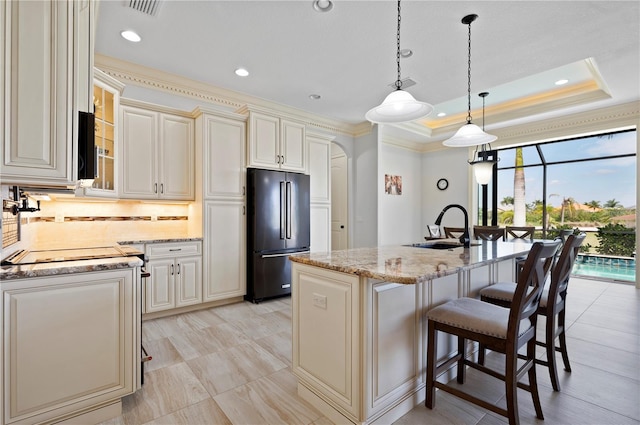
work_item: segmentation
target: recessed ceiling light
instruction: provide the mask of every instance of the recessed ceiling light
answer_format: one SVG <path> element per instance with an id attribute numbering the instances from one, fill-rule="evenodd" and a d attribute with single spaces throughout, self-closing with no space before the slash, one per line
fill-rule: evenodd
<path id="1" fill-rule="evenodd" d="M 439 117 L 443 117 L 447 115 L 445 112 L 440 112 L 436 115 Z"/>
<path id="2" fill-rule="evenodd" d="M 333 2 L 330 0 L 314 0 L 313 3 L 313 8 L 318 12 L 329 12 L 333 7 Z"/>
<path id="3" fill-rule="evenodd" d="M 561 79 L 557 81 L 556 80 L 555 85 L 563 85 L 567 83 L 568 83 L 569 80 L 565 79 Z"/>
<path id="4" fill-rule="evenodd" d="M 400 52 L 401 57 L 403 58 L 407 58 L 412 56 L 413 55 L 413 51 L 410 49 L 402 49 Z"/>
<path id="5" fill-rule="evenodd" d="M 249 74 L 248 70 L 247 70 L 244 68 L 239 68 L 235 70 L 235 74 L 239 76 L 244 77 L 248 76 Z"/>
<path id="6" fill-rule="evenodd" d="M 121 32 L 121 36 L 125 39 L 132 42 L 139 42 L 141 41 L 141 37 L 135 32 L 131 30 L 125 30 Z"/>
<path id="7" fill-rule="evenodd" d="M 321 99 L 321 95 L 317 94 L 313 94 L 309 95 L 309 97 L 311 100 L 317 100 Z"/>

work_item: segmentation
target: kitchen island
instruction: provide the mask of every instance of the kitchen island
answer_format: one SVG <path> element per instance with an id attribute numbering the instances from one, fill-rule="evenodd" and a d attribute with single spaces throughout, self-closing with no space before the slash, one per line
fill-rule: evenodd
<path id="1" fill-rule="evenodd" d="M 317 408 L 335 423 L 392 423 L 425 399 L 426 324 L 423 318 L 427 310 L 449 300 L 462 297 L 475 297 L 482 288 L 498 281 L 513 281 L 515 273 L 515 258 L 528 254 L 531 244 L 525 241 L 499 242 L 480 242 L 468 248 L 457 246 L 443 249 L 403 246 L 353 249 L 326 253 L 314 253 L 291 256 L 292 266 L 292 319 L 293 371 L 298 379 L 298 394 Z M 438 357 L 443 357 L 456 349 L 454 339 L 440 336 Z"/>

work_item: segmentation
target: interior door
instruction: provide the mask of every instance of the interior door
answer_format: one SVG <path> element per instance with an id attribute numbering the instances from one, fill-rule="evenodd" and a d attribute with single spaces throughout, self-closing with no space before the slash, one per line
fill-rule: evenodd
<path id="1" fill-rule="evenodd" d="M 348 249 L 348 197 L 347 174 L 347 158 L 343 151 L 338 147 L 340 153 L 337 155 L 332 155 L 331 166 L 331 249 L 335 250 Z M 338 145 L 332 144 L 332 153 Z"/>

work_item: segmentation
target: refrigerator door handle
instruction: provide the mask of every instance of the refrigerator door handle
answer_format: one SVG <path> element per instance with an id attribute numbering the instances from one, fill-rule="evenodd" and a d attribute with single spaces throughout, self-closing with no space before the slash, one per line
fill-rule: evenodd
<path id="1" fill-rule="evenodd" d="M 261 255 L 261 258 L 273 258 L 282 257 L 299 254 L 303 254 L 310 253 L 310 251 L 300 251 L 296 252 L 283 253 L 275 254 L 265 254 Z"/>
<path id="2" fill-rule="evenodd" d="M 286 197 L 287 195 L 286 203 L 287 207 L 286 220 L 286 238 L 290 240 L 292 235 L 291 210 L 292 207 L 291 204 L 292 191 L 291 182 L 287 181 L 286 184 Z"/>
<path id="3" fill-rule="evenodd" d="M 281 180 L 280 185 L 280 239 L 285 239 L 286 215 L 286 205 L 285 182 Z"/>

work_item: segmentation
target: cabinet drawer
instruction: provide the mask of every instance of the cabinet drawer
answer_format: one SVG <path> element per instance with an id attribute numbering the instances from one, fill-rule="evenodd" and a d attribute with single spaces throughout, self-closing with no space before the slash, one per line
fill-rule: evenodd
<path id="1" fill-rule="evenodd" d="M 148 258 L 174 257 L 194 255 L 201 255 L 201 241 L 194 241 L 192 242 L 159 243 L 157 244 L 147 244 L 146 247 L 145 253 Z"/>

